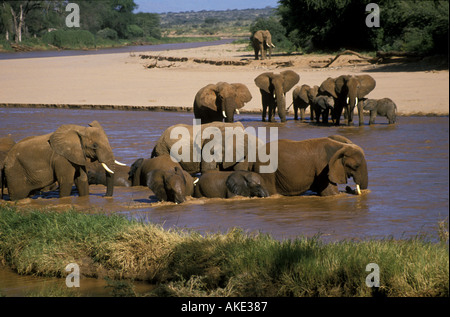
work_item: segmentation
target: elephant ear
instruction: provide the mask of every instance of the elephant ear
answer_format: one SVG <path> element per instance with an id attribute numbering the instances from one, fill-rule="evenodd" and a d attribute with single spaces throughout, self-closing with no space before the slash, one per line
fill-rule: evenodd
<path id="1" fill-rule="evenodd" d="M 291 70 L 287 70 L 280 73 L 283 77 L 284 78 L 283 85 L 283 89 L 284 93 L 286 93 L 291 89 L 299 82 L 300 78 L 300 76 L 295 72 Z"/>
<path id="2" fill-rule="evenodd" d="M 271 82 L 271 78 L 273 75 L 273 73 L 271 72 L 265 72 L 267 73 L 263 73 L 256 77 L 254 81 L 257 87 L 259 87 L 259 88 L 267 93 L 271 93 L 270 90 Z"/>
<path id="3" fill-rule="evenodd" d="M 301 87 L 295 88 L 294 93 L 297 91 L 298 91 L 298 95 L 301 100 L 305 103 L 309 103 L 308 89 L 309 91 L 310 87 L 307 85 L 302 85 Z"/>
<path id="4" fill-rule="evenodd" d="M 371 92 L 375 87 L 376 85 L 376 81 L 371 76 L 367 75 L 358 75 L 360 76 L 355 76 L 359 81 L 360 84 L 359 87 L 357 95 L 358 99 L 361 99 Z"/>
<path id="5" fill-rule="evenodd" d="M 334 79 L 330 77 L 323 81 L 319 88 L 319 94 L 322 94 L 326 93 L 330 95 L 335 98 L 338 98 L 336 92 L 336 88 L 335 79 Z"/>
<path id="6" fill-rule="evenodd" d="M 232 83 L 231 86 L 235 89 L 236 95 L 236 101 L 238 105 L 236 106 L 241 109 L 244 105 L 244 104 L 249 102 L 252 98 L 252 96 L 249 90 L 246 85 L 239 83 Z"/>
<path id="7" fill-rule="evenodd" d="M 245 196 L 247 197 L 250 196 L 250 191 L 248 187 L 246 178 L 243 174 L 238 172 L 234 172 L 227 178 L 226 185 L 228 190 L 232 193 L 236 195 Z"/>
<path id="8" fill-rule="evenodd" d="M 50 136 L 49 141 L 52 149 L 58 154 L 64 157 L 71 162 L 78 165 L 86 165 L 86 159 L 85 154 L 83 150 L 81 142 L 81 138 L 83 133 L 83 127 L 79 127 L 74 125 L 62 125 Z"/>
<path id="9" fill-rule="evenodd" d="M 329 171 L 328 176 L 330 181 L 337 184 L 343 184 L 347 183 L 347 174 L 345 170 L 347 167 L 353 170 L 358 169 L 361 161 L 361 158 L 364 154 L 352 145 L 348 145 L 343 147 L 334 154 L 331 158 L 329 162 Z"/>
<path id="10" fill-rule="evenodd" d="M 328 177 L 330 181 L 336 184 L 346 184 L 347 182 L 347 178 L 345 170 L 344 163 L 347 148 L 343 147 L 334 154 L 331 158 L 328 165 L 329 167 Z"/>
<path id="11" fill-rule="evenodd" d="M 167 201 L 167 194 L 165 189 L 164 180 L 165 175 L 164 171 L 160 170 L 153 170 L 147 174 L 147 185 L 153 192 L 158 199 L 158 200 L 163 201 Z"/>
<path id="12" fill-rule="evenodd" d="M 206 107 L 214 111 L 218 111 L 216 102 L 217 98 L 217 85 L 213 84 L 209 84 L 201 89 L 197 94 L 196 99 L 198 104 L 204 107 Z"/>

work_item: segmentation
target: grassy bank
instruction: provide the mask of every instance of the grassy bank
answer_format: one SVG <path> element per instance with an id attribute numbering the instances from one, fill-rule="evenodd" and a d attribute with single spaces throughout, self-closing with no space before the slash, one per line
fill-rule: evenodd
<path id="1" fill-rule="evenodd" d="M 278 241 L 266 235 L 247 234 L 238 229 L 232 230 L 227 233 L 204 236 L 194 232 L 165 230 L 157 225 L 131 221 L 119 216 L 109 216 L 97 214 L 85 214 L 71 210 L 60 213 L 52 211 L 20 211 L 13 207 L 0 205 L 0 263 L 10 266 L 20 274 L 66 277 L 65 266 L 73 262 L 79 264 L 82 275 L 120 279 L 142 279 L 158 285 L 149 296 L 383 296 L 448 296 L 449 268 L 448 236 L 440 243 L 433 243 L 421 238 L 402 240 L 391 239 L 359 242 L 344 241 L 324 244 L 319 238 L 299 238 L 295 240 Z M 370 263 L 377 263 L 380 269 L 380 288 L 370 288 L 366 286 L 366 266 Z"/>

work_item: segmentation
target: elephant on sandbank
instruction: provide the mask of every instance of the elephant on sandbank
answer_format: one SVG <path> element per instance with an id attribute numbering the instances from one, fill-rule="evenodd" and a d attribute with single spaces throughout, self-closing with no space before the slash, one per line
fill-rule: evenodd
<path id="1" fill-rule="evenodd" d="M 234 122 L 234 115 L 235 113 L 239 114 L 239 110 L 253 98 L 248 88 L 244 84 L 238 83 L 232 83 L 220 82 L 216 84 L 210 84 L 200 89 L 196 94 L 193 105 L 194 115 L 196 119 L 200 119 L 202 124 L 210 123 L 216 121 Z"/>
<path id="2" fill-rule="evenodd" d="M 269 54 L 269 58 L 271 58 L 272 50 L 275 46 L 272 42 L 272 39 L 270 31 L 266 30 L 257 30 L 251 37 L 251 43 L 254 50 L 255 56 L 255 60 L 259 60 L 259 53 L 261 53 L 261 59 L 263 60 L 267 58 L 267 50 Z"/>
<path id="3" fill-rule="evenodd" d="M 87 159 L 94 161 L 99 161 L 105 170 L 105 174 L 107 187 L 106 196 L 113 196 L 115 162 L 114 155 L 106 134 L 99 122 L 94 121 L 87 127 L 69 124 L 60 126 L 55 132 L 44 135 L 28 137 L 15 144 L 8 153 L 4 165 L 4 169 L 10 200 L 16 200 L 25 198 L 35 190 L 40 190 L 57 182 L 59 186 L 59 197 L 69 196 L 74 182 L 80 196 L 89 195 L 89 186 L 86 165 Z"/>
<path id="4" fill-rule="evenodd" d="M 335 195 L 339 193 L 338 184 L 346 184 L 348 178 L 352 178 L 356 184 L 356 192 L 360 193 L 360 189 L 368 189 L 368 175 L 367 164 L 364 152 L 361 148 L 348 139 L 342 136 L 332 136 L 328 137 L 296 141 L 284 139 L 272 142 L 278 142 L 278 167 L 274 173 L 260 173 L 261 168 L 264 164 L 257 162 L 253 165 L 253 171 L 259 173 L 264 180 L 270 195 L 278 194 L 287 196 L 300 195 L 310 190 L 321 196 Z M 269 142 L 267 146 L 273 147 Z"/>
<path id="5" fill-rule="evenodd" d="M 200 177 L 198 182 L 195 187 L 194 193 L 194 197 L 198 198 L 202 197 L 213 198 L 230 198 L 235 196 L 254 197 L 268 197 L 269 193 L 265 186 L 263 179 L 259 174 L 248 171 L 235 171 L 231 172 L 215 171 L 210 171 L 205 173 Z"/>

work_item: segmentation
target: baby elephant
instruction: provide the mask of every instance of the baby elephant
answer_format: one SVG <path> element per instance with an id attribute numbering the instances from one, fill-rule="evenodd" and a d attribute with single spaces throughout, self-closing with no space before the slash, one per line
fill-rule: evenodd
<path id="1" fill-rule="evenodd" d="M 315 116 L 317 123 L 320 123 L 320 116 L 322 116 L 322 122 L 325 124 L 329 123 L 328 122 L 328 118 L 330 111 L 333 111 L 334 107 L 334 100 L 332 97 L 323 95 L 318 95 L 320 96 L 315 97 L 311 105 L 311 111 L 314 111 Z"/>
<path id="2" fill-rule="evenodd" d="M 195 187 L 194 194 L 195 197 L 222 198 L 230 198 L 236 196 L 236 195 L 248 197 L 268 197 L 269 195 L 268 191 L 265 187 L 264 182 L 258 173 L 246 171 L 235 171 L 231 172 L 213 171 L 208 171 L 201 176 Z"/>
<path id="3" fill-rule="evenodd" d="M 185 201 L 187 196 L 192 196 L 194 191 L 194 180 L 191 175 L 184 171 L 180 167 L 176 167 L 173 169 L 168 170 L 156 169 L 148 173 L 147 178 L 147 185 L 153 192 L 160 201 L 169 201 L 177 203 L 181 203 Z"/>
<path id="4" fill-rule="evenodd" d="M 375 119 L 377 115 L 387 117 L 389 124 L 393 124 L 396 122 L 396 118 L 397 108 L 395 103 L 391 99 L 387 98 L 381 99 L 368 99 L 364 100 L 363 107 L 364 110 L 370 110 L 370 115 L 369 124 L 375 123 Z"/>

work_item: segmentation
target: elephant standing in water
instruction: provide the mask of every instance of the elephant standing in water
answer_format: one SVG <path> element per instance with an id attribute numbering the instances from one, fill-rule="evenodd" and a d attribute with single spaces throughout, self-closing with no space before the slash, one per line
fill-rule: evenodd
<path id="1" fill-rule="evenodd" d="M 334 104 L 333 118 L 336 125 L 340 125 L 340 118 L 343 110 L 345 109 L 345 114 L 347 118 L 347 125 L 352 125 L 353 119 L 353 111 L 356 106 L 358 108 L 359 122 L 360 126 L 364 124 L 363 105 L 363 98 L 375 88 L 377 82 L 370 75 L 342 75 L 336 78 L 329 77 L 319 86 L 319 95 L 328 95 L 333 97 L 335 101 Z"/>
<path id="2" fill-rule="evenodd" d="M 254 197 L 268 197 L 269 193 L 265 187 L 262 177 L 256 173 L 248 171 L 236 171 L 232 172 L 210 171 L 202 175 L 195 187 L 195 197 L 222 198 L 230 198 L 235 196 Z"/>
<path id="3" fill-rule="evenodd" d="M 264 164 L 256 162 L 253 167 L 253 171 L 258 172 L 264 180 L 270 195 L 277 194 L 290 196 L 295 195 L 300 195 L 310 190 L 321 196 L 335 195 L 339 193 L 337 184 L 346 184 L 348 178 L 352 177 L 356 185 L 356 192 L 360 193 L 360 189 L 366 189 L 368 186 L 368 173 L 365 155 L 362 149 L 343 136 L 331 136 L 329 137 L 313 139 L 301 141 L 283 140 L 273 141 L 278 143 L 278 169 L 273 173 L 260 173 L 261 168 Z M 272 142 L 267 144 L 272 149 Z"/>
<path id="4" fill-rule="evenodd" d="M 269 54 L 269 58 L 271 58 L 272 49 L 276 46 L 272 43 L 271 34 L 268 30 L 258 30 L 252 35 L 251 40 L 252 46 L 254 50 L 255 54 L 255 60 L 259 60 L 259 52 L 261 52 L 261 58 L 262 60 L 266 59 L 267 55 L 266 51 L 268 50 Z"/>
<path id="5" fill-rule="evenodd" d="M 370 125 L 375 123 L 375 119 L 377 115 L 381 116 L 385 116 L 388 120 L 389 124 L 393 124 L 396 122 L 397 108 L 396 104 L 389 98 L 384 98 L 380 99 L 365 99 L 363 102 L 363 110 L 370 110 L 370 114 L 369 125 Z"/>
<path id="6" fill-rule="evenodd" d="M 15 144 L 15 142 L 11 137 L 9 134 L 7 137 L 1 137 L 0 140 L 0 187 L 2 191 L 3 189 L 3 175 L 4 177 L 3 170 L 3 165 L 6 157 L 8 153 Z"/>
<path id="7" fill-rule="evenodd" d="M 252 99 L 252 96 L 248 88 L 244 84 L 238 83 L 234 83 L 230 84 L 225 82 L 220 82 L 216 84 L 210 84 L 200 89 L 197 93 L 195 97 L 193 106 L 195 118 L 200 119 L 203 124 L 217 121 L 234 122 L 234 114 L 239 113 L 239 109 Z"/>
<path id="8" fill-rule="evenodd" d="M 249 148 L 249 142 L 260 142 L 257 137 L 249 135 L 245 130 L 241 122 L 232 123 L 214 122 L 209 124 L 195 125 L 178 124 L 171 126 L 164 131 L 156 143 L 152 153 L 152 158 L 164 155 L 171 155 L 174 159 L 178 161 L 183 170 L 191 174 L 202 173 L 211 170 L 248 170 L 249 166 L 248 160 Z"/>
<path id="9" fill-rule="evenodd" d="M 15 200 L 25 198 L 35 190 L 39 190 L 51 185 L 57 181 L 59 185 L 59 196 L 64 197 L 70 195 L 74 182 L 81 197 L 89 194 L 89 187 L 86 167 L 87 159 L 100 162 L 105 169 L 107 189 L 106 196 L 112 196 L 113 192 L 115 161 L 106 133 L 98 122 L 94 121 L 87 127 L 76 125 L 62 125 L 54 132 L 47 135 L 28 137 L 15 144 L 9 152 L 5 160 L 4 168 L 10 199 Z"/>
<path id="10" fill-rule="evenodd" d="M 293 99 L 294 117 L 295 120 L 298 120 L 298 112 L 300 112 L 300 120 L 303 121 L 305 116 L 305 111 L 309 105 L 311 106 L 310 111 L 310 121 L 314 120 L 314 112 L 312 108 L 312 104 L 314 99 L 318 93 L 319 87 L 316 85 L 312 87 L 306 84 L 296 87 L 293 91 L 292 95 Z"/>
<path id="11" fill-rule="evenodd" d="M 256 77 L 254 81 L 256 85 L 260 89 L 262 100 L 262 105 L 263 109 L 262 114 L 262 121 L 266 121 L 267 108 L 269 109 L 268 120 L 270 122 L 275 122 L 275 114 L 276 108 L 278 108 L 278 112 L 281 122 L 286 122 L 286 93 L 296 85 L 300 81 L 300 76 L 292 70 L 287 70 L 278 74 L 271 72 L 265 72 Z"/>

